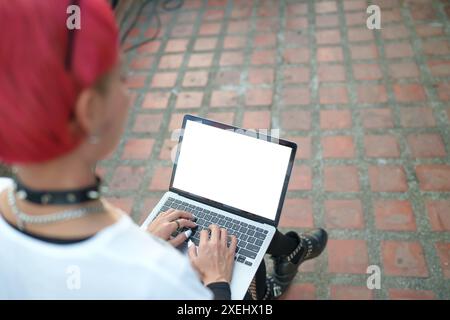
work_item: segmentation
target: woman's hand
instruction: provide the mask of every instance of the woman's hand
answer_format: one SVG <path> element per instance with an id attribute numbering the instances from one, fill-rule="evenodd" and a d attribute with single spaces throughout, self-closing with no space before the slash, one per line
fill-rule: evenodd
<path id="1" fill-rule="evenodd" d="M 227 244 L 228 235 L 226 229 L 220 228 L 216 225 L 212 225 L 208 228 L 211 230 L 211 236 L 209 237 L 207 229 L 200 232 L 200 239 L 198 248 L 193 244 L 189 249 L 189 257 L 194 268 L 198 271 L 205 286 L 211 283 L 218 282 L 231 282 L 235 252 L 237 244 L 237 240 L 235 236 L 231 236 L 231 243 L 229 248 Z"/>
<path id="2" fill-rule="evenodd" d="M 171 237 L 171 234 L 175 232 L 179 228 L 187 227 L 188 228 L 194 228 L 198 225 L 191 220 L 194 218 L 192 214 L 188 212 L 173 209 L 169 209 L 169 210 L 158 215 L 156 219 L 152 221 L 147 230 L 154 235 L 167 241 L 176 247 L 183 243 L 186 239 L 184 232 L 180 233 L 174 238 Z"/>

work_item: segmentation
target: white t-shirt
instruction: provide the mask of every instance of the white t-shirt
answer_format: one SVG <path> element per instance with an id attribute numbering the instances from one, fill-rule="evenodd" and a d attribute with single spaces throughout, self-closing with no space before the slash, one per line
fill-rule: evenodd
<path id="1" fill-rule="evenodd" d="M 126 215 L 114 224 L 104 229 L 88 240 L 72 244 L 55 244 L 39 240 L 26 235 L 10 226 L 0 214 L 0 299 L 178 299 L 212 299 L 212 292 L 202 285 L 197 274 L 192 268 L 188 259 L 169 244 L 142 230 Z M 0 192 L 12 184 L 12 179 L 0 178 Z"/>

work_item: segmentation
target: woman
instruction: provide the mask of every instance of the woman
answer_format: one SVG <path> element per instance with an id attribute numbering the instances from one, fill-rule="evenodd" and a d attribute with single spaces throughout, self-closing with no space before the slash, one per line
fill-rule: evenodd
<path id="1" fill-rule="evenodd" d="M 188 259 L 173 248 L 186 240 L 184 233 L 172 239 L 171 234 L 179 227 L 195 228 L 196 224 L 191 213 L 176 211 L 165 212 L 150 225 L 148 232 L 141 230 L 126 214 L 103 199 L 94 170 L 95 164 L 111 152 L 118 142 L 126 121 L 128 103 L 120 70 L 117 29 L 112 12 L 104 0 L 79 1 L 81 12 L 81 29 L 69 31 L 66 27 L 68 1 L 55 0 L 37 1 L 22 0 L 2 1 L 0 5 L 0 64 L 2 72 L 0 78 L 0 160 L 14 166 L 16 182 L 3 178 L 0 183 L 0 298 L 47 298 L 64 299 L 87 298 L 162 299 L 193 299 L 230 298 L 229 284 L 231 280 L 236 239 L 231 236 L 231 245 L 227 245 L 227 231 L 215 225 L 210 226 L 210 233 L 203 231 L 198 249 L 191 248 Z M 266 278 L 265 265 L 261 265 L 250 291 L 249 298 L 276 298 L 284 292 L 294 277 L 301 262 L 319 255 L 326 245 L 326 233 L 320 229 L 300 236 L 293 232 L 284 235 L 277 232 L 268 252 L 273 255 L 275 266 L 274 274 Z"/>

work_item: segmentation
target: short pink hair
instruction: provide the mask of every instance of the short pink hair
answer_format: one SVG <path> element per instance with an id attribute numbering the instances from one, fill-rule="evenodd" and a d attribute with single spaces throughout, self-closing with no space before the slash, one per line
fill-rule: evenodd
<path id="1" fill-rule="evenodd" d="M 69 132 L 68 124 L 73 112 L 74 105 L 78 96 L 83 89 L 90 87 L 117 64 L 119 52 L 117 27 L 112 10 L 106 0 L 79 0 L 78 4 L 81 10 L 81 29 L 69 31 L 65 24 L 69 15 L 66 11 L 72 0 L 15 0 L 13 1 L 0 1 L 0 161 L 8 163 L 32 163 L 46 161 L 64 154 L 76 147 L 83 137 L 77 137 Z M 64 66 L 68 48 L 69 32 L 74 34 L 69 70 Z"/>

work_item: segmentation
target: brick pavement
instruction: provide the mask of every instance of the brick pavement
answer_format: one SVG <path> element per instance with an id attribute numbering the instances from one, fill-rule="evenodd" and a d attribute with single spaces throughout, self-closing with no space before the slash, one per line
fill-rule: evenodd
<path id="1" fill-rule="evenodd" d="M 125 58 L 129 73 L 128 82 L 133 100 L 125 134 L 116 151 L 97 168 L 111 188 L 107 196 L 116 204 L 129 212 L 136 222 L 142 221 L 167 188 L 171 171 L 172 131 L 179 127 L 184 113 L 196 114 L 247 128 L 281 129 L 281 136 L 296 142 L 299 148 L 280 225 L 282 230 L 306 230 L 313 227 L 325 227 L 330 233 L 329 247 L 320 258 L 304 264 L 285 299 L 450 299 L 450 2 L 446 0 L 399 1 L 395 0 L 370 1 L 382 7 L 382 29 L 373 31 L 366 28 L 368 0 L 327 1 L 186 0 L 182 8 L 172 12 L 160 12 L 163 26 L 158 39 L 128 54 Z M 131 32 L 130 44 L 143 39 L 154 31 L 154 20 L 150 9 Z M 367 290 L 367 265 L 379 265 L 382 272 L 381 290 Z"/>

